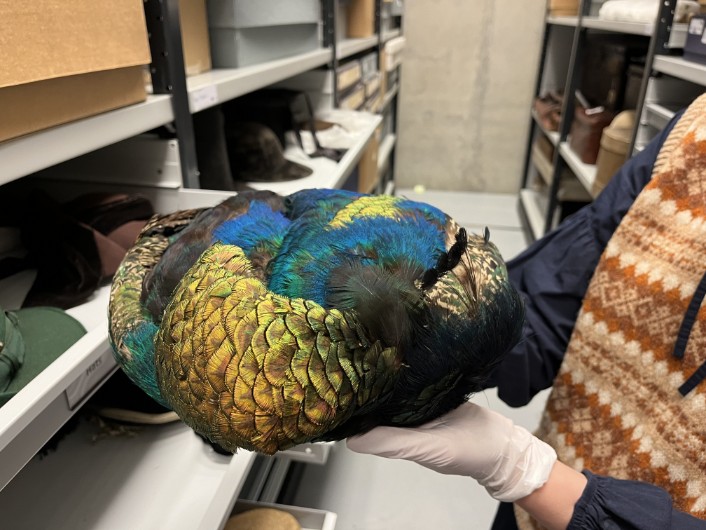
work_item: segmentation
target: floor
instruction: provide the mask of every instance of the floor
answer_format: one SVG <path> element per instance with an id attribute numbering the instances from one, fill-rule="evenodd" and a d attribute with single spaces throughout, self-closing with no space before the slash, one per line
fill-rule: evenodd
<path id="1" fill-rule="evenodd" d="M 294 504 L 331 511 L 338 514 L 336 530 L 424 530 L 489 529 L 498 504 L 477 483 L 469 478 L 441 475 L 409 462 L 391 460 L 354 453 L 348 450 L 342 441 L 335 445 L 325 466 L 307 466 Z M 517 195 L 431 191 L 398 190 L 397 195 L 429 203 L 442 209 L 470 231 L 478 232 L 488 225 L 492 241 L 497 245 L 505 259 L 510 259 L 526 247 L 526 243 L 517 209 Z M 474 396 L 473 401 L 504 414 L 532 431 L 536 427 L 548 393 L 539 394 L 527 407 L 512 409 L 499 400 L 493 389 Z"/>

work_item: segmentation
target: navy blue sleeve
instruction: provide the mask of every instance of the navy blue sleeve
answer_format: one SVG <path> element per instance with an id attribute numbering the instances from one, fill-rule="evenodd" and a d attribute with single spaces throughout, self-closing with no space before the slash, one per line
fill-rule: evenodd
<path id="1" fill-rule="evenodd" d="M 674 509 L 671 498 L 665 490 L 656 486 L 636 481 L 620 480 L 593 474 L 585 470 L 584 473 L 588 480 L 586 488 L 574 508 L 574 513 L 566 530 L 602 528 L 633 530 L 673 529 L 686 530 L 706 529 L 706 522 Z"/>
<path id="2" fill-rule="evenodd" d="M 609 239 L 638 194 L 649 181 L 656 158 L 662 145 L 681 113 L 679 113 L 645 149 L 624 164 L 596 200 L 562 222 L 558 228 L 535 242 L 522 253 L 507 264 L 510 280 L 520 293 L 524 301 L 526 314 L 522 340 L 505 358 L 489 379 L 487 386 L 497 386 L 500 398 L 510 406 L 525 406 L 536 393 L 551 386 L 560 366 L 588 285 L 600 257 Z"/>

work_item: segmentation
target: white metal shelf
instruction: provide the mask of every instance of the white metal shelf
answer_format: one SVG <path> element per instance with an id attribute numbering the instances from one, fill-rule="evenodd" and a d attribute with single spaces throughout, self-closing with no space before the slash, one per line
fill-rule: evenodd
<path id="1" fill-rule="evenodd" d="M 577 26 L 578 22 L 578 16 L 548 16 L 546 20 L 549 24 L 573 27 Z"/>
<path id="2" fill-rule="evenodd" d="M 594 165 L 583 163 L 571 148 L 567 142 L 561 142 L 559 149 L 560 153 L 581 183 L 589 194 L 592 194 L 591 190 L 596 177 L 596 166 Z"/>
<path id="3" fill-rule="evenodd" d="M 671 109 L 664 105 L 652 102 L 644 104 L 644 120 L 647 124 L 660 130 L 666 126 L 669 121 L 673 118 L 676 113 L 676 109 Z"/>
<path id="4" fill-rule="evenodd" d="M 382 39 L 383 43 L 388 41 L 401 35 L 401 29 L 397 28 L 395 29 L 387 30 L 382 32 Z"/>
<path id="5" fill-rule="evenodd" d="M 395 185 L 393 180 L 391 180 L 386 183 L 383 193 L 385 195 L 395 195 Z"/>
<path id="6" fill-rule="evenodd" d="M 240 96 L 326 64 L 330 62 L 332 53 L 328 47 L 292 57 L 281 59 L 247 67 L 232 69 L 216 69 L 194 76 L 187 78 L 187 85 L 190 109 L 192 113 L 211 107 Z"/>
<path id="7" fill-rule="evenodd" d="M 384 96 L 383 101 L 381 105 L 381 110 L 383 111 L 387 108 L 399 91 L 399 83 L 395 83 L 395 85 L 389 90 L 387 92 Z"/>
<path id="8" fill-rule="evenodd" d="M 695 62 L 685 60 L 681 57 L 677 57 L 661 55 L 656 55 L 653 62 L 653 69 L 659 72 L 691 82 L 701 85 L 706 86 L 706 66 Z"/>
<path id="9" fill-rule="evenodd" d="M 222 527 L 229 515 L 255 457 L 254 453 L 239 450 L 233 457 L 218 454 L 181 422 L 157 426 L 144 426 L 131 436 L 107 435 L 96 425 L 84 421 L 78 429 L 59 442 L 58 451 L 43 458 L 35 458 L 25 468 L 0 494 L 0 508 L 5 522 L 12 528 L 45 528 L 49 520 L 55 529 L 147 530 L 162 528 L 193 530 L 216 530 Z"/>
<path id="10" fill-rule="evenodd" d="M 359 38 L 343 39 L 337 43 L 337 59 L 342 59 L 377 46 L 379 40 L 377 35 L 364 38 Z"/>
<path id="11" fill-rule="evenodd" d="M 550 131 L 543 126 L 539 120 L 536 111 L 532 108 L 531 114 L 533 119 L 542 132 L 550 141 L 552 145 L 557 146 L 559 142 L 559 136 L 560 136 L 558 131 Z"/>
<path id="12" fill-rule="evenodd" d="M 170 95 L 151 95 L 143 102 L 54 127 L 4 142 L 0 144 L 0 185 L 4 184 L 27 175 L 125 139 L 132 137 L 170 122 L 174 119 Z"/>
<path id="13" fill-rule="evenodd" d="M 390 155 L 396 143 L 396 135 L 392 133 L 388 133 L 381 143 L 378 150 L 377 165 L 379 178 L 381 172 L 387 164 L 389 160 Z"/>
<path id="14" fill-rule="evenodd" d="M 551 182 L 553 174 L 553 168 L 552 161 L 547 158 L 541 150 L 538 145 L 533 143 L 531 150 L 531 161 L 540 176 L 546 185 L 551 185 Z"/>
<path id="15" fill-rule="evenodd" d="M 307 166 L 313 169 L 313 174 L 296 180 L 281 182 L 249 182 L 248 185 L 255 189 L 268 190 L 275 192 L 281 195 L 287 195 L 304 189 L 321 188 L 339 188 L 351 173 L 360 159 L 369 140 L 382 120 L 382 116 L 365 113 L 360 113 L 361 117 L 365 115 L 369 117 L 367 124 L 357 135 L 354 145 L 348 149 L 342 158 L 338 163 L 326 157 L 310 158 L 303 154 L 300 148 L 291 145 L 285 149 L 285 157 L 291 160 Z M 326 121 L 328 115 L 322 114 L 319 118 Z"/>
<path id="16" fill-rule="evenodd" d="M 649 37 L 652 36 L 654 29 L 654 23 L 645 23 L 607 20 L 594 16 L 587 16 L 582 18 L 581 23 L 581 27 L 605 31 L 645 36 Z M 672 25 L 667 46 L 672 49 L 683 48 L 686 40 L 687 24 L 680 23 Z M 564 26 L 575 27 L 579 25 L 579 20 L 578 16 L 548 16 L 546 20 L 548 24 Z"/>
<path id="17" fill-rule="evenodd" d="M 654 28 L 654 23 L 642 23 L 606 20 L 601 18 L 588 16 L 589 17 L 583 17 L 581 23 L 582 27 L 607 31 L 646 36 L 651 36 Z"/>
<path id="18" fill-rule="evenodd" d="M 525 213 L 533 238 L 536 240 L 542 237 L 544 233 L 544 211 L 546 211 L 546 200 L 540 192 L 526 188 L 520 191 L 520 197 L 521 205 Z"/>

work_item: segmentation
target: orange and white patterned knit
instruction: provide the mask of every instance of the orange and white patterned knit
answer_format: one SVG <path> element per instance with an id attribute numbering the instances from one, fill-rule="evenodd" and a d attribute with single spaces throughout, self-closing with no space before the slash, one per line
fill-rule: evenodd
<path id="1" fill-rule="evenodd" d="M 706 269 L 706 94 L 688 108 L 662 147 L 650 181 L 625 216 L 602 255 L 587 292 L 537 435 L 556 449 L 560 460 L 573 467 L 616 478 L 644 481 L 668 490 L 677 508 L 706 520 L 706 380 L 684 395 L 678 390 L 706 360 L 706 303 L 699 308 L 681 360 L 672 355 L 684 316 Z M 526 513 L 515 507 L 519 529 L 540 528 Z"/>

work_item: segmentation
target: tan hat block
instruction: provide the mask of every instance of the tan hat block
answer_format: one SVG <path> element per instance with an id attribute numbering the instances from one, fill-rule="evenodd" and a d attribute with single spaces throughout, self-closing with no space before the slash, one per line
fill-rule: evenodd
<path id="1" fill-rule="evenodd" d="M 225 526 L 224 530 L 301 530 L 301 527 L 295 517 L 289 513 L 281 510 L 270 508 L 256 508 L 240 513 L 229 518 Z"/>

